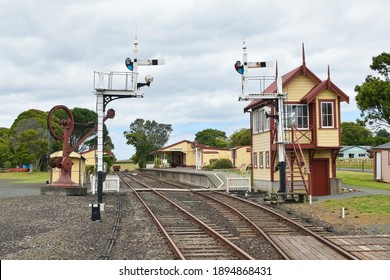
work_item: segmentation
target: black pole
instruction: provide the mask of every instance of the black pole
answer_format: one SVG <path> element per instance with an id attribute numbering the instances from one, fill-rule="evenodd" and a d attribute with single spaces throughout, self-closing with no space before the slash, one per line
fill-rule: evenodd
<path id="1" fill-rule="evenodd" d="M 101 171 L 100 170 L 97 174 L 98 179 L 97 186 L 98 197 L 98 201 L 99 202 L 90 204 L 90 205 L 92 208 L 92 214 L 91 218 L 93 221 L 97 221 L 99 222 L 101 221 L 100 206 L 100 205 L 103 201 L 103 172 Z"/>
<path id="2" fill-rule="evenodd" d="M 98 183 L 97 187 L 98 195 L 98 203 L 102 203 L 103 201 L 103 171 L 98 171 Z"/>
<path id="3" fill-rule="evenodd" d="M 284 162 L 279 162 L 280 180 L 280 186 L 278 192 L 283 193 L 287 192 L 286 191 L 286 162 L 282 161 Z"/>

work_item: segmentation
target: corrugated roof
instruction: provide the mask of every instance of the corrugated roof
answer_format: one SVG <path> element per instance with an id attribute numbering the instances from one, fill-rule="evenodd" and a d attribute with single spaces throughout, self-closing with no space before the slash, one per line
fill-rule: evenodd
<path id="1" fill-rule="evenodd" d="M 387 149 L 385 150 L 390 149 L 390 142 L 374 147 L 373 149 Z"/>
<path id="2" fill-rule="evenodd" d="M 352 148 L 359 148 L 363 149 L 367 151 L 371 150 L 372 147 L 370 146 L 366 146 L 357 145 L 353 146 L 342 146 L 341 150 L 339 151 L 342 152 L 343 152 Z"/>

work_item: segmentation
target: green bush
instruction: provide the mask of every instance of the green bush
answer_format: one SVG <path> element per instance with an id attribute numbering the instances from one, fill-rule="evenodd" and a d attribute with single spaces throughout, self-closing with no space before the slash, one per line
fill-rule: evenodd
<path id="1" fill-rule="evenodd" d="M 95 171 L 95 166 L 93 165 L 86 165 L 85 168 L 85 172 L 86 170 L 87 174 L 93 174 Z"/>
<path id="2" fill-rule="evenodd" d="M 138 161 L 138 164 L 139 168 L 145 168 L 146 166 L 146 162 L 142 159 Z"/>
<path id="3" fill-rule="evenodd" d="M 154 164 L 156 168 L 160 168 L 163 167 L 163 163 L 161 159 L 157 158 L 154 160 Z"/>
<path id="4" fill-rule="evenodd" d="M 210 164 L 212 170 L 213 169 L 229 169 L 233 167 L 233 165 L 230 159 L 224 158 L 223 158 L 215 161 Z"/>
<path id="5" fill-rule="evenodd" d="M 209 171 L 213 170 L 212 169 L 211 165 L 203 165 L 202 168 L 202 170 Z"/>

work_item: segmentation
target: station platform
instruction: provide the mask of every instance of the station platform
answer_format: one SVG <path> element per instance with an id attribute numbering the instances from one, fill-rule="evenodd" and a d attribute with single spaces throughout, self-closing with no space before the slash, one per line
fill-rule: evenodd
<path id="1" fill-rule="evenodd" d="M 227 184 L 227 180 L 228 172 L 218 172 L 210 171 L 198 170 L 191 168 L 171 168 L 167 169 L 155 168 L 142 168 L 144 169 L 139 169 L 139 173 L 152 176 L 159 178 L 167 179 L 175 181 L 187 183 L 205 188 L 212 189 L 226 189 Z"/>

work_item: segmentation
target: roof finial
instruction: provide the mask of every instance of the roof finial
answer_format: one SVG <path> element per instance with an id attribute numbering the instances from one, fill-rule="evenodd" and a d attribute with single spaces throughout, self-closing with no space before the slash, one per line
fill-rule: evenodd
<path id="1" fill-rule="evenodd" d="M 330 66 L 328 63 L 328 73 L 327 86 L 329 90 L 331 86 L 330 75 Z"/>
<path id="2" fill-rule="evenodd" d="M 305 76 L 306 74 L 306 68 L 305 53 L 304 44 L 302 41 L 302 60 L 303 72 Z"/>

